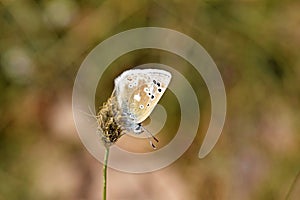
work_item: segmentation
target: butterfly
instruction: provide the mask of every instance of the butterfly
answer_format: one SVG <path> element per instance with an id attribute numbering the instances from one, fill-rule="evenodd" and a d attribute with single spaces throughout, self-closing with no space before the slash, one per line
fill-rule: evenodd
<path id="1" fill-rule="evenodd" d="M 121 136 L 123 132 L 129 132 L 139 134 L 145 131 L 152 136 L 154 140 L 158 141 L 152 134 L 142 127 L 142 122 L 147 119 L 165 92 L 171 80 L 172 76 L 168 71 L 157 69 L 132 69 L 124 72 L 118 77 L 115 80 L 115 87 L 111 97 L 102 109 L 106 109 L 102 113 L 102 117 L 106 115 L 110 119 L 106 125 L 102 126 L 102 131 L 106 132 L 105 139 L 109 142 L 114 142 Z M 101 109 L 98 116 L 101 117 Z M 151 145 L 155 148 L 152 142 L 150 141 Z"/>

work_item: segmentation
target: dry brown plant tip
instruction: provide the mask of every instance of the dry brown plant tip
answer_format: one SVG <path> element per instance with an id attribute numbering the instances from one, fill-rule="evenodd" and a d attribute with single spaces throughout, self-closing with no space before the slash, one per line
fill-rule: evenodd
<path id="1" fill-rule="evenodd" d="M 117 104 L 117 101 L 115 96 L 111 96 L 103 105 L 100 109 L 98 114 L 97 116 L 98 128 L 98 132 L 100 135 L 101 139 L 105 146 L 105 147 L 109 147 L 117 141 L 123 134 L 122 135 L 123 130 L 120 123 L 119 124 L 119 120 L 121 117 Z"/>

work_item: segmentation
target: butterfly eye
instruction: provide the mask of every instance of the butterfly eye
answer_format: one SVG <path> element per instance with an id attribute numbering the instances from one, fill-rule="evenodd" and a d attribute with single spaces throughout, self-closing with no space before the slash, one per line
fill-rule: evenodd
<path id="1" fill-rule="evenodd" d="M 144 109 L 144 105 L 140 105 L 139 107 L 140 109 Z"/>
<path id="2" fill-rule="evenodd" d="M 149 88 L 144 88 L 144 90 L 146 93 L 149 92 Z"/>
<path id="3" fill-rule="evenodd" d="M 134 86 L 131 84 L 129 84 L 128 87 L 131 88 Z"/>

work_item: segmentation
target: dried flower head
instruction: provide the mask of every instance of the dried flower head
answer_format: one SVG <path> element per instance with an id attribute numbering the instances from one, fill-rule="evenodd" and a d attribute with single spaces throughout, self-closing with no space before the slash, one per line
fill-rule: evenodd
<path id="1" fill-rule="evenodd" d="M 108 147 L 115 143 L 123 134 L 123 130 L 122 125 L 120 122 L 121 116 L 117 103 L 116 98 L 113 92 L 113 94 L 103 105 L 100 109 L 98 115 L 95 117 L 97 117 L 98 127 L 98 132 L 104 145 Z"/>

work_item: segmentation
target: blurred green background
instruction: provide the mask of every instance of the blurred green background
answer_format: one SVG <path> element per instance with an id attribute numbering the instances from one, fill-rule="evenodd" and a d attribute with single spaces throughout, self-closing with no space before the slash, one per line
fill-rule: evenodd
<path id="1" fill-rule="evenodd" d="M 71 99 L 73 83 L 78 69 L 86 56 L 100 42 L 117 33 L 133 28 L 148 26 L 154 26 L 174 29 L 190 36 L 201 44 L 209 53 L 215 61 L 222 75 L 226 88 L 228 104 L 226 123 L 219 141 L 209 156 L 202 160 L 197 159 L 197 155 L 210 119 L 210 102 L 208 92 L 200 76 L 195 74 L 190 66 L 180 58 L 168 53 L 152 50 L 146 50 L 130 53 L 119 58 L 107 71 L 107 80 L 99 81 L 106 90 L 99 89 L 97 96 L 97 105 L 101 105 L 110 94 L 113 87 L 113 78 L 121 73 L 119 65 L 126 69 L 145 63 L 164 60 L 164 64 L 177 66 L 190 82 L 198 95 L 201 112 L 201 119 L 198 136 L 193 144 L 183 156 L 170 166 L 157 172 L 140 175 L 125 174 L 111 169 L 108 172 L 108 199 L 130 200 L 135 199 L 209 200 L 220 199 L 285 199 L 290 189 L 290 199 L 300 199 L 300 180 L 296 181 L 292 190 L 291 186 L 300 168 L 300 101 L 300 57 L 299 53 L 300 39 L 300 1 L 284 0 L 214 0 L 198 1 L 168 0 L 164 1 L 152 0 L 101 0 L 78 1 L 66 0 L 1 0 L 0 5 L 0 157 L 0 200 L 34 199 L 92 200 L 101 198 L 102 165 L 89 154 L 80 141 L 75 129 L 72 114 Z M 170 133 L 163 137 L 173 137 Z"/>

